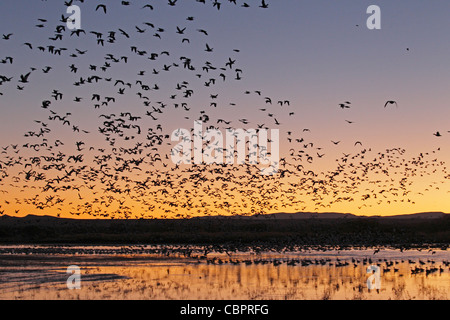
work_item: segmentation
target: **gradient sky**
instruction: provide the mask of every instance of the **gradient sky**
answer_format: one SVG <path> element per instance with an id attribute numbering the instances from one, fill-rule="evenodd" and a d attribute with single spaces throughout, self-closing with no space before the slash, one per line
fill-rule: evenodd
<path id="1" fill-rule="evenodd" d="M 450 2 L 436 1 L 268 1 L 269 9 L 259 9 L 260 1 L 248 1 L 250 8 L 242 8 L 243 1 L 232 4 L 224 0 L 219 11 L 207 0 L 205 5 L 194 1 L 178 1 L 175 6 L 169 6 L 166 1 L 130 1 L 131 6 L 123 6 L 120 1 L 106 1 L 108 14 L 95 10 L 100 1 L 73 2 L 81 7 L 81 27 L 87 34 L 80 37 L 70 36 L 70 30 L 63 31 L 63 41 L 49 41 L 67 8 L 62 1 L 21 1 L 3 0 L 0 4 L 0 26 L 2 34 L 13 34 L 9 40 L 0 40 L 0 60 L 11 55 L 14 64 L 0 64 L 0 75 L 14 78 L 0 86 L 0 105 L 2 112 L 0 131 L 0 146 L 10 146 L 0 157 L 4 165 L 7 156 L 31 157 L 36 153 L 29 149 L 14 154 L 11 145 L 31 143 L 24 133 L 41 128 L 34 120 L 46 121 L 52 129 L 49 140 L 61 139 L 66 144 L 60 149 L 68 154 L 76 153 L 75 141 L 83 140 L 88 147 L 108 148 L 108 144 L 98 130 L 101 114 L 128 112 L 144 117 L 138 122 L 144 128 L 155 128 L 160 122 L 166 135 L 178 128 L 190 128 L 204 110 L 215 124 L 217 119 L 228 119 L 237 128 L 256 128 L 257 124 L 280 130 L 282 157 L 294 146 L 287 142 L 287 131 L 292 132 L 292 138 L 302 138 L 320 148 L 309 150 L 313 154 L 325 154 L 307 167 L 317 173 L 336 170 L 338 159 L 345 154 L 356 155 L 365 148 L 367 157 L 353 162 L 370 162 L 388 149 L 401 148 L 406 150 L 393 164 L 388 177 L 397 183 L 408 174 L 407 168 L 395 168 L 396 164 L 403 165 L 423 154 L 422 175 L 408 176 L 408 194 L 362 201 L 360 197 L 368 192 L 364 188 L 382 190 L 386 177 L 374 172 L 369 173 L 373 183 L 360 184 L 356 201 L 338 201 L 327 207 L 316 207 L 314 197 L 296 198 L 306 202 L 300 206 L 271 207 L 270 211 L 334 211 L 368 215 L 403 214 L 424 211 L 450 211 L 448 174 L 445 163 L 450 160 L 449 140 L 450 62 L 450 43 L 446 41 L 450 26 Z M 10 175 L 0 180 L 4 214 L 59 214 L 70 217 L 78 202 L 85 203 L 91 196 L 88 190 L 60 195 L 72 203 L 36 211 L 24 202 L 40 192 L 41 184 L 32 190 L 22 187 L 32 182 L 12 178 L 25 169 L 19 166 L 8 168 Z M 145 117 L 146 109 L 138 97 L 135 82 L 139 79 L 151 85 L 157 83 L 161 90 L 145 92 L 154 106 L 159 100 L 169 105 L 155 122 Z M 95 74 L 133 84 L 122 96 L 117 94 L 118 88 L 102 81 L 94 86 L 73 87 L 74 82 Z M 236 59 L 236 68 L 242 69 L 242 80 L 234 81 L 235 72 L 227 70 L 227 81 L 201 70 L 206 60 L 217 67 L 224 67 L 229 58 Z M 71 123 L 90 132 L 84 135 L 74 134 L 70 127 L 49 120 L 49 111 L 40 107 L 43 100 L 52 100 L 50 109 L 62 115 L 69 111 Z M 370 30 L 366 27 L 367 7 L 373 3 L 381 7 L 381 30 Z M 153 69 L 160 70 L 164 64 L 179 63 L 182 56 L 189 57 L 198 68 L 194 73 L 173 66 L 172 71 L 151 75 Z M 118 58 L 128 55 L 129 63 L 118 63 L 106 72 L 89 70 L 89 64 L 101 66 L 108 52 Z M 115 96 L 116 103 L 94 110 L 91 95 Z M 150 53 L 168 51 L 170 56 L 161 55 L 156 62 L 130 52 L 131 45 Z M 103 33 L 106 40 L 109 31 L 115 31 L 117 40 L 114 44 L 97 45 L 93 30 Z M 174 87 L 185 80 L 195 94 L 186 101 Z M 38 51 L 36 47 L 50 45 L 68 48 L 61 56 Z M 30 67 L 36 68 L 22 92 L 17 89 L 19 76 L 30 71 Z M 239 205 L 242 195 L 236 195 L 236 209 L 248 214 L 249 207 Z M 50 94 L 56 89 L 64 94 L 63 101 L 54 101 Z M 131 211 L 142 209 L 122 194 Z M 213 76 L 217 85 L 205 88 L 204 83 Z M 190 111 L 172 106 L 187 101 Z M 133 146 L 130 141 L 117 142 L 117 148 Z M 290 100 L 290 106 L 276 106 L 277 100 Z M 73 59 L 74 48 L 88 52 Z M 343 110 L 338 105 L 349 100 L 351 108 Z M 45 28 L 37 28 L 38 19 L 46 19 Z M 221 213 L 226 213 L 218 203 L 209 204 Z M 399 105 L 384 107 L 387 100 L 395 100 Z M 131 35 L 128 40 L 119 33 L 119 27 Z M 277 126 L 267 113 L 273 113 L 281 125 Z M 186 29 L 184 36 L 176 33 L 176 26 Z M 153 36 L 158 28 L 163 28 L 160 39 Z M 264 103 L 264 97 L 272 97 L 273 106 Z M 141 9 L 147 3 L 153 4 L 155 10 Z M 53 68 L 47 75 L 41 72 L 47 65 Z M 77 74 L 69 71 L 72 63 L 78 67 Z M 136 26 L 147 30 L 141 34 L 136 32 Z M 249 119 L 249 125 L 242 124 L 238 119 Z M 206 43 L 215 49 L 205 53 Z M 81 103 L 74 102 L 74 97 L 84 97 Z M 32 51 L 25 45 L 25 41 L 33 44 Z M 207 30 L 208 36 L 201 34 L 197 29 Z M 219 103 L 217 108 L 209 106 L 212 101 Z M 145 76 L 137 76 L 140 70 L 146 70 Z M 200 187 L 185 183 L 187 189 Z M 181 43 L 182 38 L 189 38 L 190 43 Z M 152 166 L 152 177 L 159 178 Z M 191 214 L 196 214 L 201 199 Z M 217 94 L 219 98 L 212 100 L 210 94 Z M 154 29 L 143 22 L 154 23 Z M 438 130 L 443 137 L 433 136 Z M 331 141 L 341 141 L 336 147 Z M 185 20 L 192 15 L 194 21 Z M 261 98 L 255 91 L 262 91 Z"/>

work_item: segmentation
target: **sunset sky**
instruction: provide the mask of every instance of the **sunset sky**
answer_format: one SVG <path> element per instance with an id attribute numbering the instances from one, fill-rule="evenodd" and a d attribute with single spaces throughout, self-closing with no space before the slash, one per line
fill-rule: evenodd
<path id="1" fill-rule="evenodd" d="M 81 30 L 79 37 L 66 28 L 60 32 L 62 40 L 53 40 L 62 15 L 69 16 L 63 1 L 21 1 L 3 0 L 0 4 L 0 91 L 1 122 L 0 141 L 0 213 L 10 215 L 43 214 L 82 218 L 97 217 L 179 217 L 209 214 L 243 214 L 308 211 L 353 213 L 359 215 L 389 215 L 431 211 L 449 212 L 450 113 L 450 44 L 448 40 L 450 3 L 435 0 L 427 1 L 267 1 L 269 8 L 260 8 L 261 1 L 236 1 L 237 5 L 223 0 L 219 11 L 211 0 L 200 3 L 194 0 L 177 1 L 173 7 L 166 1 L 130 1 L 129 6 L 117 1 L 104 1 L 108 13 L 97 7 L 102 1 L 72 2 L 81 8 Z M 194 121 L 206 115 L 210 124 L 224 131 L 228 127 L 247 129 L 262 127 L 280 130 L 280 157 L 286 160 L 285 172 L 262 178 L 258 170 L 246 171 L 244 167 L 230 166 L 214 171 L 212 166 L 173 165 L 169 152 L 176 143 L 165 137 L 180 128 L 193 129 Z M 381 30 L 369 30 L 366 25 L 368 5 L 377 4 L 381 10 Z M 149 145 L 153 134 L 162 136 L 162 145 Z M 99 128 L 113 128 L 109 120 L 121 130 L 107 134 Z M 61 55 L 49 53 L 49 45 L 62 50 Z M 189 59 L 195 70 L 184 68 L 185 57 Z M 17 82 L 31 70 L 27 83 Z M 83 162 L 67 159 L 82 154 Z M 64 95 L 62 99 L 55 100 L 54 90 Z M 85 82 L 91 76 L 100 76 L 98 81 Z M 41 137 L 28 133 L 45 131 Z M 141 152 L 130 154 L 135 145 Z M 192 96 L 184 96 L 186 90 L 192 90 Z M 47 100 L 51 102 L 45 109 L 41 105 Z M 99 39 L 92 31 L 102 33 Z M 281 106 L 277 101 L 290 101 Z"/>

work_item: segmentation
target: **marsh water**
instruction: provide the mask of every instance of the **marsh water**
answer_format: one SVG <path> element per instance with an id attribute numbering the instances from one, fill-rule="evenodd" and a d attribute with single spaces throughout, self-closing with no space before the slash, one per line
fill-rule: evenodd
<path id="1" fill-rule="evenodd" d="M 89 300 L 93 299 L 198 300 L 220 300 L 224 299 L 241 300 L 271 300 L 374 299 L 431 299 L 448 300 L 450 296 L 450 254 L 447 250 L 431 249 L 401 251 L 396 249 L 303 250 L 284 252 L 267 251 L 219 252 L 208 252 L 204 255 L 201 249 L 195 250 L 185 246 L 181 251 L 159 246 L 81 246 L 77 247 L 51 246 L 0 246 L 0 299 L 76 299 Z M 69 266 L 79 266 L 80 289 L 68 289 L 67 279 L 73 274 L 66 271 Z M 367 280 L 372 274 L 367 271 L 379 270 L 379 288 L 368 289 Z"/>

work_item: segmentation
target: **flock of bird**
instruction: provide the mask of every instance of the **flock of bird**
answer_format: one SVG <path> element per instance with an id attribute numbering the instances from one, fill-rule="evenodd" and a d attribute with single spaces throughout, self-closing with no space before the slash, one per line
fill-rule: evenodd
<path id="1" fill-rule="evenodd" d="M 244 264 L 248 266 L 251 265 L 262 265 L 271 264 L 276 267 L 280 265 L 308 267 L 309 266 L 323 266 L 339 268 L 345 267 L 362 268 L 372 265 L 376 265 L 380 267 L 380 271 L 384 274 L 392 272 L 396 273 L 400 271 L 400 265 L 405 264 L 410 265 L 410 275 L 424 274 L 427 276 L 431 274 L 438 273 L 440 274 L 447 271 L 450 271 L 449 262 L 445 260 L 437 266 L 435 266 L 437 261 L 428 259 L 426 261 L 409 259 L 407 262 L 403 259 L 402 260 L 378 259 L 366 258 L 358 259 L 354 258 L 348 259 L 343 259 L 337 258 L 333 259 L 329 258 L 312 259 L 308 258 L 274 258 L 242 259 L 223 259 L 215 257 L 207 260 L 207 264 L 220 265 L 224 265 L 228 264 L 233 265 L 237 265 Z M 424 267 L 425 263 L 429 266 Z"/>
<path id="2" fill-rule="evenodd" d="M 414 203 L 413 178 L 438 174 L 446 179 L 450 178 L 445 162 L 438 160 L 439 149 L 421 153 L 410 159 L 405 158 L 406 150 L 399 148 L 376 151 L 359 141 L 354 142 L 355 152 L 338 157 L 334 167 L 319 172 L 314 164 L 325 155 L 325 148 L 315 142 L 309 129 L 283 132 L 281 144 L 288 147 L 279 160 L 279 170 L 270 176 L 261 176 L 259 166 L 247 163 L 240 165 L 212 164 L 181 165 L 172 163 L 171 154 L 174 144 L 169 137 L 173 128 L 168 124 L 175 118 L 185 121 L 201 120 L 209 128 L 223 129 L 247 126 L 261 129 L 282 128 L 282 119 L 296 116 L 294 104 L 286 97 L 275 97 L 260 90 L 244 89 L 234 99 L 251 98 L 261 106 L 257 111 L 267 119 L 263 124 L 239 115 L 244 113 L 237 102 L 225 101 L 219 91 L 230 83 L 244 83 L 245 74 L 238 61 L 241 51 L 234 48 L 225 53 L 217 54 L 212 36 L 205 28 L 196 25 L 196 19 L 193 15 L 167 28 L 148 21 L 163 6 L 177 7 L 178 0 L 169 0 L 142 5 L 134 1 L 122 1 L 119 5 L 99 4 L 92 11 L 100 21 L 114 10 L 128 10 L 145 11 L 149 18 L 132 26 L 99 27 L 95 30 L 68 30 L 66 24 L 68 17 L 63 15 L 54 27 L 52 17 L 37 18 L 35 28 L 48 39 L 43 43 L 35 43 L 34 39 L 16 39 L 14 30 L 4 33 L 0 40 L 2 52 L 22 50 L 30 57 L 39 56 L 56 61 L 54 65 L 17 66 L 12 53 L 0 59 L 0 100 L 10 95 L 26 94 L 32 85 L 44 86 L 58 70 L 66 75 L 62 81 L 71 80 L 71 90 L 49 88 L 42 100 L 29 108 L 39 109 L 43 117 L 34 121 L 34 129 L 26 129 L 24 133 L 25 142 L 5 145 L 0 150 L 0 191 L 3 199 L 0 203 L 0 214 L 18 213 L 24 208 L 47 212 L 51 209 L 59 215 L 70 215 L 114 218 L 183 217 L 220 214 L 260 214 L 290 210 L 304 211 L 312 203 L 314 210 L 322 210 L 344 202 L 361 202 L 360 208 L 398 202 Z M 264 0 L 250 4 L 236 1 L 196 0 L 198 5 L 210 5 L 220 11 L 223 5 L 232 5 L 241 8 L 269 9 L 269 4 Z M 65 5 L 79 4 L 84 12 L 90 8 L 82 1 L 69 0 Z M 176 49 L 161 48 L 167 39 L 177 43 Z M 351 101 L 336 104 L 336 108 L 351 109 Z M 398 106 L 396 101 L 388 100 L 383 107 Z M 11 75 L 11 65 L 24 71 Z M 439 188 L 441 182 L 429 184 L 429 190 Z M 184 51 L 197 50 L 197 56 L 191 57 Z M 204 107 L 199 109 L 198 98 L 204 99 Z M 331 140 L 330 147 L 338 146 L 340 141 Z M 198 56 L 205 57 L 206 62 L 199 62 Z M 212 147 L 205 141 L 204 148 Z M 93 130 L 89 123 L 96 123 Z"/>
<path id="3" fill-rule="evenodd" d="M 230 248 L 226 249 L 215 246 L 151 246 L 138 245 L 134 246 L 81 247 L 73 246 L 66 247 L 56 246 L 36 246 L 6 247 L 0 248 L 0 254 L 5 255 L 64 255 L 74 256 L 95 255 L 99 256 L 106 255 L 113 255 L 117 257 L 143 256 L 154 255 L 170 258 L 177 257 L 189 258 L 192 263 L 204 263 L 210 265 L 243 265 L 247 266 L 258 265 L 272 265 L 276 267 L 282 265 L 304 267 L 315 266 L 341 268 L 345 267 L 364 268 L 375 265 L 379 267 L 381 274 L 403 272 L 407 272 L 411 275 L 428 275 L 437 273 L 439 274 L 450 271 L 450 261 L 446 260 L 427 258 L 378 258 L 369 255 L 360 257 L 325 257 L 321 256 L 315 257 L 279 257 L 280 251 L 271 250 L 254 254 L 242 254 L 241 248 L 236 251 Z M 326 251 L 325 247 L 316 252 Z M 306 248 L 305 253 L 312 253 Z M 296 254 L 300 251 L 292 251 Z M 429 252 L 435 253 L 431 249 Z M 288 250 L 283 253 L 291 252 Z"/>

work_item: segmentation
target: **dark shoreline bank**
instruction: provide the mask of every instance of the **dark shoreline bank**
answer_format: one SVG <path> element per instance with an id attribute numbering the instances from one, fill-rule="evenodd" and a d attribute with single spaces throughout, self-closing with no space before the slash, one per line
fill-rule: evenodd
<path id="1" fill-rule="evenodd" d="M 447 248 L 450 244 L 450 214 L 428 219 L 414 215 L 403 218 L 359 217 L 280 219 L 270 217 L 260 218 L 201 218 L 182 220 L 82 220 L 32 216 L 21 218 L 4 216 L 0 218 L 0 244 L 64 244 L 103 245 L 160 244 L 179 244 L 204 245 L 248 246 L 260 245 L 268 247 L 315 246 L 365 247 L 386 246 L 406 249 L 410 248 L 425 247 Z"/>

